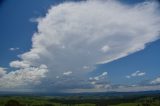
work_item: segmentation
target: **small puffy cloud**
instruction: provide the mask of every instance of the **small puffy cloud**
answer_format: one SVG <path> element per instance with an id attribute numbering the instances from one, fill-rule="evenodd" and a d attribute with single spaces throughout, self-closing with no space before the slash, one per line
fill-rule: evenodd
<path id="1" fill-rule="evenodd" d="M 132 75 L 127 75 L 126 78 L 137 77 L 141 77 L 147 74 L 145 72 L 137 71 L 131 74 Z"/>
<path id="2" fill-rule="evenodd" d="M 111 85 L 109 83 L 108 78 L 107 80 L 108 72 L 103 72 L 102 74 L 94 77 L 90 77 L 89 79 L 90 83 L 95 87 L 93 88 L 100 88 L 103 89 L 101 88 L 105 89 L 106 87 L 106 89 L 111 87 Z"/>
<path id="3" fill-rule="evenodd" d="M 150 82 L 150 84 L 160 84 L 160 77 L 159 77 L 155 79 Z"/>
<path id="4" fill-rule="evenodd" d="M 89 69 L 91 67 L 87 66 L 83 66 L 83 69 Z"/>
<path id="5" fill-rule="evenodd" d="M 68 75 L 72 74 L 72 71 L 66 71 L 68 72 L 64 72 L 63 75 L 69 76 Z"/>
<path id="6" fill-rule="evenodd" d="M 101 76 L 107 76 L 108 74 L 108 72 L 103 72 Z"/>
<path id="7" fill-rule="evenodd" d="M 20 49 L 17 47 L 15 48 L 9 48 L 10 51 L 15 51 Z"/>

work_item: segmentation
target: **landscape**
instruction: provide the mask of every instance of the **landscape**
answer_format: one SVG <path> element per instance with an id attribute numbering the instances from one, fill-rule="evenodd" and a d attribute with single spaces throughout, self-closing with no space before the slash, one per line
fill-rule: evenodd
<path id="1" fill-rule="evenodd" d="M 160 106 L 160 0 L 0 0 L 0 106 Z"/>
<path id="2" fill-rule="evenodd" d="M 41 96 L 36 94 L 31 94 L 25 95 L 21 93 L 18 95 L 17 94 L 18 93 L 12 93 L 12 96 L 11 93 L 9 95 L 5 94 L 5 96 L 0 95 L 0 106 L 160 106 L 160 91 L 146 91 L 144 92 L 118 92 L 100 93 L 87 93 L 69 94 L 50 94 L 51 95 L 49 96 L 44 96 L 46 95 L 50 95 L 48 94 L 41 94 Z M 57 96 L 52 96 L 52 95 L 56 95 Z M 16 95 L 18 96 L 14 96 Z"/>

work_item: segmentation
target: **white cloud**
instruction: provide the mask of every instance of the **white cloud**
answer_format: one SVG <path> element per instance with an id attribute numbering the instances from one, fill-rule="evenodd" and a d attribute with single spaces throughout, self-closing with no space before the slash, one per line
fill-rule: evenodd
<path id="1" fill-rule="evenodd" d="M 137 75 L 139 76 L 143 76 L 147 74 L 144 72 L 139 73 Z"/>
<path id="2" fill-rule="evenodd" d="M 106 89 L 111 87 L 111 85 L 109 83 L 108 78 L 107 80 L 108 72 L 103 72 L 102 74 L 94 77 L 90 77 L 89 80 L 91 84 L 92 84 L 94 88 L 98 89 L 100 88 L 103 89 L 101 88 Z"/>
<path id="3" fill-rule="evenodd" d="M 10 64 L 11 67 L 18 68 L 26 68 L 30 67 L 30 64 L 24 61 L 20 61 L 19 60 L 15 61 L 12 61 Z"/>
<path id="4" fill-rule="evenodd" d="M 160 77 L 157 78 L 150 82 L 152 84 L 160 84 Z"/>
<path id="5" fill-rule="evenodd" d="M 88 78 L 91 80 L 96 80 L 105 79 L 103 78 L 107 77 L 108 73 L 106 72 L 101 73 L 103 74 L 93 77 Z"/>
<path id="6" fill-rule="evenodd" d="M 15 51 L 20 49 L 17 47 L 15 48 L 9 48 L 10 51 Z"/>
<path id="7" fill-rule="evenodd" d="M 131 74 L 132 75 L 127 75 L 126 78 L 137 77 L 141 77 L 147 74 L 145 72 L 137 71 Z"/>
<path id="8" fill-rule="evenodd" d="M 7 72 L 6 72 L 5 68 L 0 67 L 0 77 L 4 76 Z"/>
<path id="9" fill-rule="evenodd" d="M 63 75 L 69 76 L 68 75 L 72 74 L 72 71 L 66 71 L 68 72 L 64 72 Z"/>
<path id="10" fill-rule="evenodd" d="M 106 45 L 101 48 L 102 52 L 106 52 L 109 51 L 110 47 L 107 45 Z"/>
<path id="11" fill-rule="evenodd" d="M 160 17 L 157 13 L 157 7 L 155 3 L 151 2 L 147 4 L 140 4 L 133 6 L 128 6 L 118 2 L 114 1 L 94 1 L 90 0 L 88 1 L 63 3 L 57 6 L 53 6 L 48 12 L 45 17 L 38 19 L 38 31 L 33 35 L 32 42 L 32 47 L 29 51 L 25 53 L 20 56 L 20 61 L 18 60 L 11 62 L 9 66 L 20 69 L 10 72 L 0 79 L 0 86 L 3 87 L 5 82 L 10 83 L 15 82 L 19 83 L 17 85 L 25 84 L 26 81 L 33 82 L 37 79 L 40 81 L 47 80 L 49 84 L 51 81 L 56 85 L 50 86 L 51 88 L 58 84 L 60 84 L 56 86 L 61 86 L 65 89 L 66 88 L 62 86 L 68 86 L 69 89 L 69 82 L 80 82 L 78 83 L 74 83 L 77 88 L 82 86 L 75 84 L 80 84 L 85 85 L 83 79 L 88 79 L 87 76 L 88 72 L 93 71 L 93 70 L 97 64 L 106 63 L 119 59 L 128 55 L 144 49 L 147 43 L 153 42 L 159 38 Z M 67 80 L 67 85 L 65 85 L 66 80 L 62 80 L 56 78 L 59 74 L 65 73 L 66 70 L 71 70 L 75 74 L 71 74 L 76 78 Z M 26 76 L 26 73 L 30 73 L 34 74 L 39 73 L 37 77 L 33 79 Z M 48 69 L 42 69 L 39 67 L 44 63 Z M 18 74 L 18 79 L 13 78 L 14 75 L 14 78 L 17 72 Z M 99 76 L 95 79 L 99 80 Z M 104 75 L 108 75 L 105 72 Z M 45 79 L 43 74 L 45 74 Z"/>
<path id="12" fill-rule="evenodd" d="M 143 72 L 137 71 L 136 72 L 131 74 L 132 77 L 141 76 L 143 76 L 147 73 Z"/>
<path id="13" fill-rule="evenodd" d="M 42 65 L 38 67 L 30 67 L 22 69 L 21 69 L 14 71 L 10 72 L 7 74 L 3 75 L 0 79 L 0 87 L 7 88 L 22 87 L 22 88 L 24 87 L 28 87 L 28 83 L 30 86 L 30 87 L 34 85 L 39 84 L 40 82 L 39 80 L 44 77 L 45 77 L 45 73 L 48 71 L 46 66 L 44 65 Z"/>
<path id="14" fill-rule="evenodd" d="M 108 72 L 103 72 L 101 76 L 105 76 L 108 75 Z"/>

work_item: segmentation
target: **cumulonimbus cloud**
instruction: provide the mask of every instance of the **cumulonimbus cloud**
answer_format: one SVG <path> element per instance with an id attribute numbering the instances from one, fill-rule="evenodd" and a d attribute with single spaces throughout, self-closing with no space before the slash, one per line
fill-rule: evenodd
<path id="1" fill-rule="evenodd" d="M 6 74 L 6 69 L 5 69 L 1 67 L 0 68 L 0 78 Z"/>
<path id="2" fill-rule="evenodd" d="M 60 81 L 61 75 L 63 78 L 63 73 L 69 71 L 73 72 L 71 76 L 77 77 L 79 82 L 81 78 L 83 79 L 87 73 L 95 69 L 95 65 L 98 64 L 107 63 L 144 49 L 147 43 L 153 42 L 159 38 L 160 24 L 160 15 L 157 10 L 157 4 L 153 2 L 147 2 L 135 5 L 128 6 L 117 1 L 107 0 L 109 1 L 93 0 L 87 0 L 89 1 L 75 2 L 66 2 L 50 8 L 46 16 L 38 19 L 38 31 L 33 35 L 32 42 L 32 47 L 29 52 L 24 53 L 20 57 L 21 61 L 17 60 L 10 63 L 11 67 L 19 68 L 15 71 L 27 73 L 31 71 L 25 70 L 32 67 L 32 69 L 42 69 L 43 71 L 37 71 L 31 70 L 35 73 L 39 72 L 42 74 L 38 75 L 38 80 L 49 80 L 48 83 L 53 82 Z M 16 74 L 22 77 L 20 83 L 26 83 L 27 78 L 23 79 L 23 74 Z M 13 72 L 11 72 L 6 75 L 0 79 L 0 81 L 4 81 L 3 79 L 13 74 Z M 12 83 L 17 83 L 17 81 L 12 80 Z M 61 82 L 63 87 L 66 83 Z M 45 68 L 40 66 L 45 64 Z M 32 79 L 28 79 L 28 80 L 32 82 Z M 60 78 L 56 78 L 57 75 Z M 7 78 L 5 81 L 8 82 Z M 43 84 L 43 82 L 39 84 Z M 76 80 L 76 78 L 73 79 Z"/>

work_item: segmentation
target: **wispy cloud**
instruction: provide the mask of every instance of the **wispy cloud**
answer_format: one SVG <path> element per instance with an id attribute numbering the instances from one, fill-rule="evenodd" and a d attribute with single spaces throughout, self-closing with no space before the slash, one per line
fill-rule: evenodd
<path id="1" fill-rule="evenodd" d="M 141 77 L 147 74 L 145 72 L 137 71 L 131 74 L 132 75 L 127 75 L 126 78 L 139 77 Z"/>
<path id="2" fill-rule="evenodd" d="M 15 48 L 9 48 L 10 51 L 15 51 L 21 49 L 17 47 Z"/>
<path id="3" fill-rule="evenodd" d="M 66 71 L 68 72 L 64 72 L 63 75 L 67 75 L 67 76 L 73 73 L 71 72 L 73 71 Z"/>

